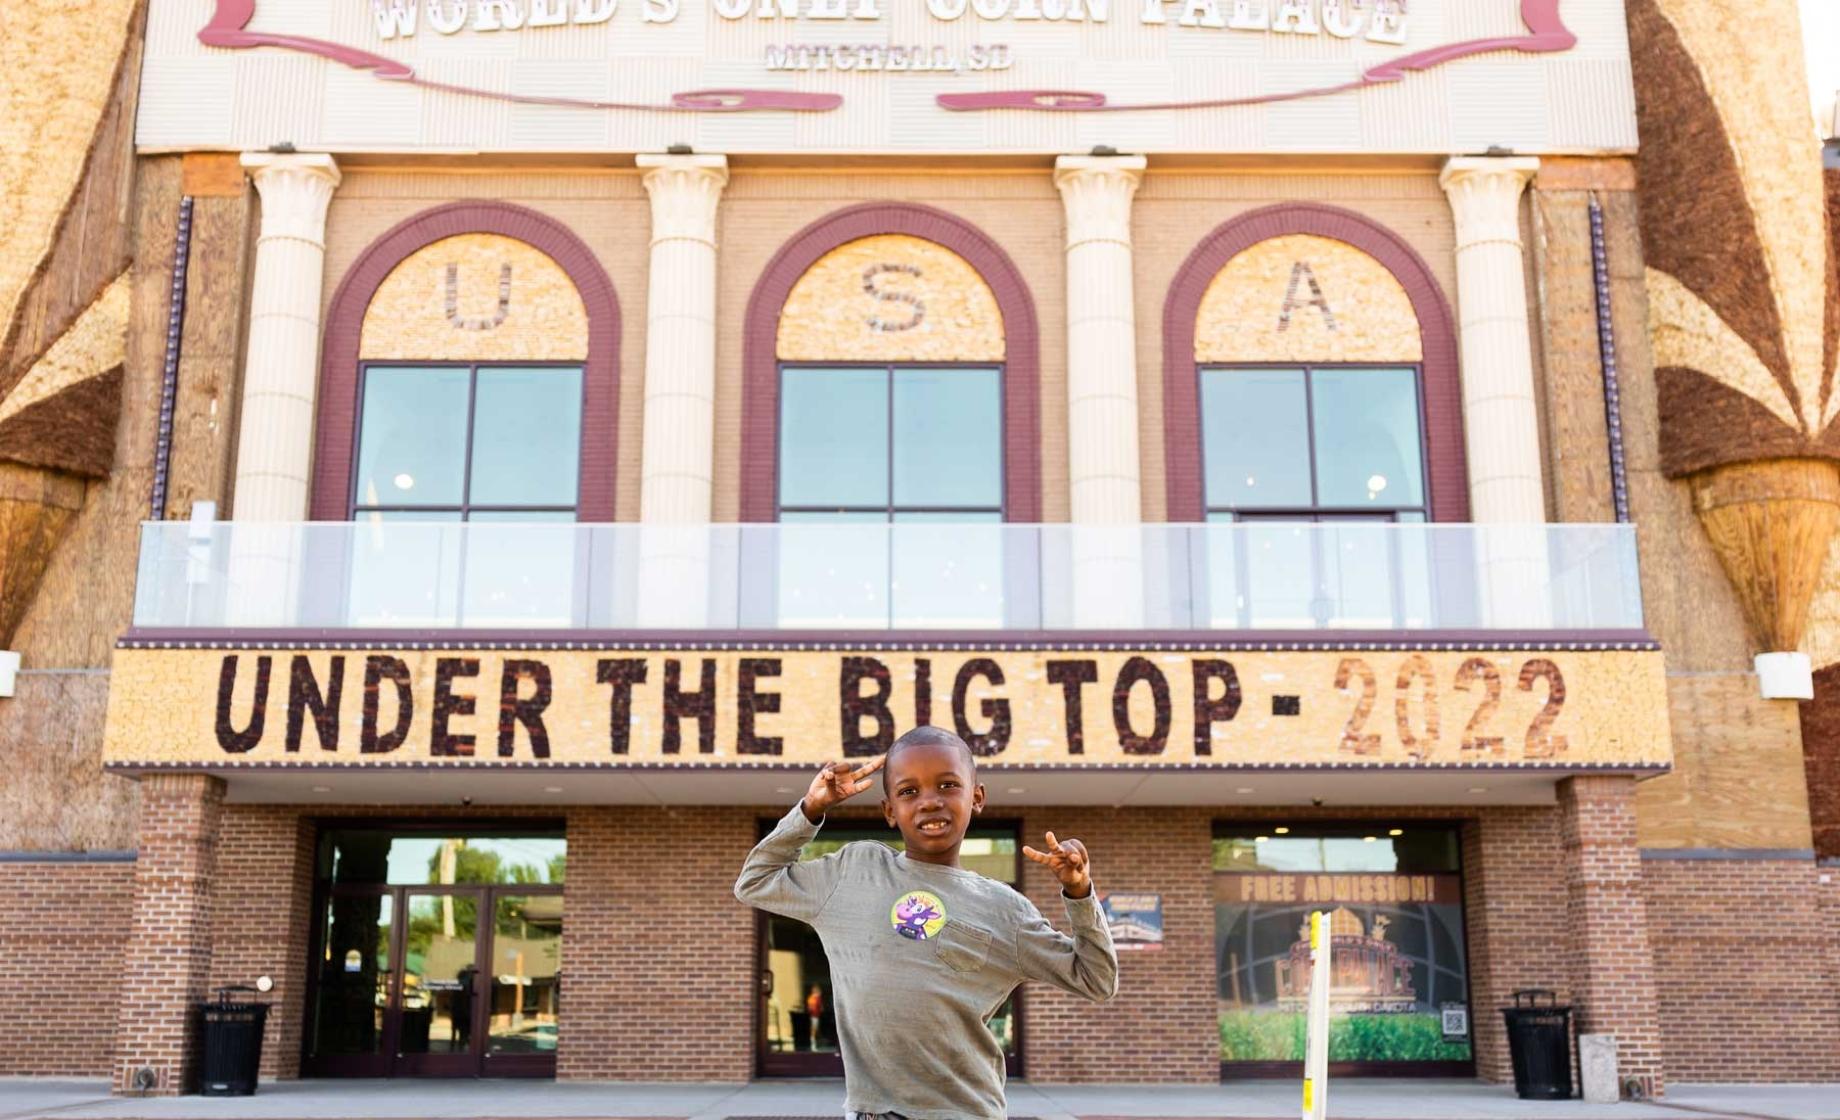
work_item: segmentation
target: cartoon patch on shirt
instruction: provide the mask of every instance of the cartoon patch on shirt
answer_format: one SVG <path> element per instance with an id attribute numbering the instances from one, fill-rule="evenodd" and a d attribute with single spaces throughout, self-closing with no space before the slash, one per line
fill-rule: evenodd
<path id="1" fill-rule="evenodd" d="M 891 909 L 890 919 L 895 931 L 904 937 L 915 940 L 927 940 L 937 935 L 947 922 L 944 903 L 934 894 L 924 891 L 911 891 L 900 896 Z"/>

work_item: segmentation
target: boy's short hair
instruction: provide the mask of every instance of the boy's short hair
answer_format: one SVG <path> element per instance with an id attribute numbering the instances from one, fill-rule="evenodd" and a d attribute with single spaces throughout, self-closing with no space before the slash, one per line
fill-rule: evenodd
<path id="1" fill-rule="evenodd" d="M 946 729 L 930 725 L 920 725 L 900 736 L 890 747 L 884 756 L 883 777 L 884 792 L 886 792 L 891 763 L 898 751 L 907 746 L 928 745 L 952 745 L 962 752 L 974 777 L 976 772 L 976 755 L 961 737 Z"/>

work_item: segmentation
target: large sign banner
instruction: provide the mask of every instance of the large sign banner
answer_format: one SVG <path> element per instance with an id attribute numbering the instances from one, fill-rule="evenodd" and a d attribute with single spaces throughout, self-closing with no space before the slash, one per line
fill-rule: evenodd
<path id="1" fill-rule="evenodd" d="M 902 732 L 923 722 L 954 728 L 990 763 L 1061 765 L 1302 766 L 1476 765 L 1537 767 L 1664 766 L 1670 761 L 1662 658 L 1657 650 L 1316 650 L 959 648 L 559 649 L 263 649 L 144 648 L 129 644 L 115 652 L 105 757 L 114 766 L 176 766 L 412 764 L 467 767 L 556 763 L 584 766 L 798 764 L 879 754 Z"/>
<path id="2" fill-rule="evenodd" d="M 657 151 L 682 143 L 713 152 L 1085 152 L 1100 144 L 1132 152 L 1461 152 L 1506 147 L 1522 153 L 1632 151 L 1636 141 L 1623 0 L 435 0 L 153 0 L 137 135 L 143 149 L 263 149 L 283 139 L 302 150 Z"/>
<path id="3" fill-rule="evenodd" d="M 1313 980 L 1307 924 L 1311 911 L 1329 910 L 1332 930 L 1330 1060 L 1373 1062 L 1463 1062 L 1471 1057 L 1467 1026 L 1468 981 L 1461 880 L 1457 874 L 1332 874 L 1280 875 L 1216 873 L 1216 948 L 1222 1061 L 1229 1062 L 1295 1062 L 1304 1059 L 1302 1025 Z"/>

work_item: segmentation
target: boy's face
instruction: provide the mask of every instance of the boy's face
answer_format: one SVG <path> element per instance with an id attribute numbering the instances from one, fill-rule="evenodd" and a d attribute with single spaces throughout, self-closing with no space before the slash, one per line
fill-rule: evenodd
<path id="1" fill-rule="evenodd" d="M 882 806 L 887 824 L 900 830 L 910 856 L 929 862 L 956 862 L 956 854 L 974 815 L 984 807 L 985 789 L 976 782 L 974 770 L 964 751 L 946 743 L 923 743 L 902 747 L 887 764 L 885 775 L 886 788 Z"/>

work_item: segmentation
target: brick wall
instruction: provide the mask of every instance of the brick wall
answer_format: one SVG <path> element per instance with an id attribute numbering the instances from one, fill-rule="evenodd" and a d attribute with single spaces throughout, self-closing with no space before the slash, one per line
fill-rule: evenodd
<path id="1" fill-rule="evenodd" d="M 230 805 L 224 811 L 212 908 L 211 985 L 252 984 L 263 974 L 274 980 L 274 990 L 263 999 L 271 1004 L 264 1042 L 261 1070 L 262 1077 L 293 1078 L 299 1074 L 310 929 L 314 834 L 309 822 L 290 806 Z"/>
<path id="2" fill-rule="evenodd" d="M 0 898 L 5 900 L 7 920 L 0 924 L 0 1005 L 18 1015 L 29 1011 L 29 1029 L 7 1030 L 0 1051 L 0 1076 L 98 1077 L 109 1074 L 115 1012 L 134 891 L 135 863 L 130 860 L 110 862 L 0 862 Z"/>
<path id="3" fill-rule="evenodd" d="M 1461 822 L 1477 1073 L 1492 1081 L 1511 1076 L 1498 1009 L 1518 987 L 1548 987 L 1586 1004 L 1583 1027 L 1615 1030 L 1624 1043 L 1624 1072 L 1660 1072 L 1660 1047 L 1672 1077 L 1713 1078 L 1715 1032 L 1750 1022 L 1756 1063 L 1738 1066 L 1735 1079 L 1840 1074 L 1832 1050 L 1833 998 L 1822 1005 L 1817 972 L 1840 973 L 1840 872 L 1821 885 L 1814 865 L 1637 860 L 1626 786 L 1571 788 L 1569 816 L 1557 806 L 1468 809 L 1289 809 L 1286 819 L 1441 819 Z M 777 816 L 775 807 L 604 807 L 566 809 L 570 850 L 559 1075 L 565 1079 L 745 1080 L 753 1073 L 755 918 L 729 895 L 734 875 L 762 817 Z M 1218 1077 L 1211 846 L 1214 819 L 1272 816 L 1270 810 L 1193 809 L 1117 810 L 1087 806 L 1021 809 L 1025 840 L 1035 843 L 1046 828 L 1087 841 L 1102 885 L 1163 894 L 1168 941 L 1161 952 L 1123 954 L 1121 996 L 1100 1006 L 1036 986 L 1026 997 L 1026 1073 L 1042 1081 L 1133 1080 L 1208 1083 Z M 298 1072 L 308 945 L 314 820 L 375 813 L 375 809 L 235 805 L 222 808 L 211 888 L 208 983 L 248 982 L 265 973 L 277 982 L 263 1074 L 288 1078 Z M 116 932 L 96 936 L 121 951 L 132 865 L 0 865 L 16 896 L 54 908 L 67 896 L 98 899 L 95 919 L 72 913 L 70 923 L 106 932 L 111 882 Z M 152 843 L 177 873 L 198 867 L 194 835 L 208 808 L 192 793 L 150 789 Z M 1778 976 L 1755 984 L 1756 969 L 1798 954 L 1817 961 L 1803 993 Z M 1053 878 L 1029 864 L 1022 886 L 1052 921 L 1064 922 Z M 154 993 L 143 953 L 124 988 L 122 1023 Z M 1758 939 L 1758 914 L 1786 914 L 1784 925 L 1805 931 Z M 107 1031 L 92 1031 L 80 1064 L 94 1072 L 107 1048 Z M 1660 987 L 1661 1038 L 1638 1009 Z M 491 817 L 555 816 L 557 810 L 493 808 Z M 1781 1014 L 1790 1000 L 1806 1006 L 1804 1023 L 1784 1025 Z M 1657 962 L 1653 980 L 1639 957 L 1651 935 Z M 458 819 L 451 811 L 427 806 L 402 815 Z M 181 945 L 173 930 L 159 930 L 149 944 Z M 182 882 L 143 874 L 143 891 Z M 1722 973 L 1706 962 L 1735 962 Z"/>
<path id="4" fill-rule="evenodd" d="M 1817 896 L 1821 926 L 1824 931 L 1824 958 L 1822 962 L 1827 990 L 1831 992 L 1840 992 L 1840 860 L 1827 860 L 1819 864 L 1817 878 Z M 1840 1034 L 1840 1024 L 1829 1027 L 1830 1033 Z"/>
<path id="5" fill-rule="evenodd" d="M 1641 1080 L 1650 1096 L 1663 1092 L 1661 1044 L 1657 1019 L 1654 969 L 1641 882 L 1642 868 L 1636 837 L 1634 780 L 1626 777 L 1580 776 L 1560 782 L 1560 836 L 1563 847 L 1567 906 L 1564 950 L 1569 959 L 1576 1010 L 1573 1021 L 1579 1033 L 1610 1033 L 1616 1035 L 1619 1078 Z"/>
<path id="6" fill-rule="evenodd" d="M 735 900 L 731 891 L 744 855 L 756 843 L 757 811 L 732 808 L 581 807 L 570 811 L 558 1073 L 561 1079 L 613 1079 L 647 1081 L 743 1081 L 752 1077 L 756 939 L 754 914 Z"/>
<path id="7" fill-rule="evenodd" d="M 1471 1018 L 1478 1077 L 1499 1083 L 1513 1080 L 1504 1021 L 1498 1009 L 1510 1004 L 1515 990 L 1552 989 L 1561 1002 L 1571 1001 L 1570 962 L 1566 954 L 1566 885 L 1557 811 L 1550 807 L 1504 807 L 1489 810 L 1465 824 L 1462 834 L 1467 932 L 1470 946 Z"/>
<path id="8" fill-rule="evenodd" d="M 1840 995 L 1832 974 L 1840 911 L 1834 887 L 1819 884 L 1820 869 L 1808 860 L 1723 860 L 1647 858 L 1641 870 L 1655 964 L 1655 984 L 1666 1070 L 1670 1079 L 1686 1081 L 1828 1081 L 1840 1079 Z"/>
<path id="9" fill-rule="evenodd" d="M 1022 841 L 1042 848 L 1045 830 L 1082 840 L 1092 852 L 1095 880 L 1102 888 L 1162 894 L 1166 942 L 1162 951 L 1120 953 L 1120 995 L 1101 1006 L 1039 984 L 1027 987 L 1023 1016 L 1025 1073 L 1032 1079 L 1048 1082 L 1094 1082 L 1117 1081 L 1215 1083 L 1220 1075 L 1214 944 L 1211 814 L 1206 809 L 1118 810 L 1085 806 L 1025 810 Z M 1044 867 L 1025 861 L 1022 887 L 1046 918 L 1064 930 L 1067 923 L 1058 880 Z"/>

